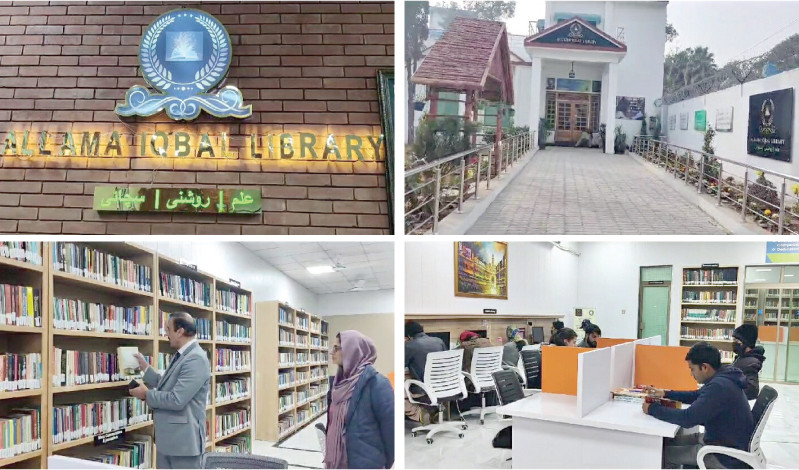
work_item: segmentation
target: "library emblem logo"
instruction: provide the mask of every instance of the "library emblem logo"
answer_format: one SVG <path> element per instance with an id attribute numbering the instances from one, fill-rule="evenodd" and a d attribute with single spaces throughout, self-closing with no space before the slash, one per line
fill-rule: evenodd
<path id="1" fill-rule="evenodd" d="M 766 135 L 773 134 L 776 130 L 774 125 L 774 121 L 775 105 L 772 99 L 768 98 L 763 101 L 761 108 L 761 131 Z"/>
<path id="2" fill-rule="evenodd" d="M 224 26 L 213 16 L 202 11 L 191 9 L 180 9 L 163 14 L 147 27 L 142 37 L 139 50 L 140 71 L 150 88 L 134 85 L 126 93 L 124 104 L 117 105 L 115 112 L 121 116 L 151 116 L 164 111 L 173 120 L 194 120 L 203 111 L 215 117 L 247 118 L 253 113 L 251 105 L 244 106 L 242 93 L 234 86 L 225 86 L 213 93 L 207 93 L 225 78 L 232 60 L 232 47 L 229 35 Z"/>

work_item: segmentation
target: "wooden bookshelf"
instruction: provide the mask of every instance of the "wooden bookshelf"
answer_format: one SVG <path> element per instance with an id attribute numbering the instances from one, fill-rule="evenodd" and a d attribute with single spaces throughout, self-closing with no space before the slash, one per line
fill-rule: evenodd
<path id="1" fill-rule="evenodd" d="M 39 388 L 0 392 L 0 416 L 6 416 L 13 409 L 19 407 L 39 407 L 39 430 L 41 445 L 39 449 L 0 460 L 0 467 L 19 466 L 34 468 L 46 466 L 46 452 L 49 436 L 46 431 L 46 427 L 50 420 L 48 405 L 48 392 L 49 378 L 47 374 L 48 355 L 49 351 L 47 333 L 49 322 L 48 282 L 46 277 L 48 258 L 47 243 L 40 243 L 39 247 L 42 264 L 40 265 L 8 257 L 0 256 L 0 284 L 19 285 L 29 286 L 38 291 L 39 303 L 38 307 L 41 317 L 41 326 L 30 326 L 4 325 L 0 326 L 0 353 L 41 353 L 42 367 L 41 385 Z"/>
<path id="2" fill-rule="evenodd" d="M 47 468 L 47 456 L 61 453 L 86 455 L 91 452 L 94 437 L 87 437 L 53 445 L 53 406 L 127 397 L 127 380 L 57 387 L 53 382 L 54 365 L 51 357 L 53 349 L 115 353 L 118 346 L 137 346 L 142 353 L 151 356 L 155 367 L 159 352 L 174 353 L 166 338 L 159 335 L 160 312 L 186 311 L 196 318 L 205 318 L 210 322 L 209 339 L 197 340 L 209 356 L 211 378 L 209 403 L 206 409 L 210 427 L 206 448 L 212 452 L 217 442 L 250 433 L 253 417 L 249 426 L 223 438 L 215 439 L 215 414 L 219 408 L 250 408 L 254 384 L 250 383 L 250 395 L 216 404 L 216 382 L 250 376 L 250 371 L 215 372 L 215 358 L 217 348 L 215 325 L 216 319 L 251 327 L 252 315 L 218 310 L 215 301 L 217 286 L 221 289 L 235 288 L 240 293 L 249 295 L 248 312 L 254 311 L 250 292 L 209 274 L 193 269 L 138 245 L 118 242 L 77 242 L 72 244 L 99 250 L 150 268 L 151 292 L 58 270 L 53 265 L 54 243 L 41 243 L 42 266 L 0 256 L 0 283 L 31 286 L 39 291 L 42 327 L 28 326 L 0 325 L 0 352 L 37 353 L 42 355 L 42 376 L 40 389 L 0 392 L 0 416 L 16 407 L 40 407 L 41 449 L 0 460 L 0 467 L 14 467 Z M 54 303 L 57 298 L 122 307 L 147 306 L 150 312 L 149 334 L 132 334 L 109 331 L 90 331 L 55 328 Z M 161 271 L 202 281 L 210 286 L 209 305 L 199 305 L 161 295 L 159 287 Z M 153 436 L 153 421 L 126 426 L 126 431 Z M 250 350 L 252 343 L 219 340 L 219 347 Z M 155 468 L 155 446 L 151 466 Z"/>
<path id="3" fill-rule="evenodd" d="M 732 332 L 739 323 L 741 317 L 739 280 L 740 268 L 732 266 L 722 266 L 714 267 L 705 266 L 683 268 L 680 332 L 680 345 L 689 346 L 701 341 L 712 343 L 721 350 L 723 363 L 731 363 L 733 358 L 732 345 Z"/>
<path id="4" fill-rule="evenodd" d="M 257 318 L 255 336 L 256 362 L 260 365 L 255 374 L 257 400 L 259 404 L 255 421 L 255 438 L 272 442 L 281 441 L 302 428 L 327 410 L 311 414 L 311 403 L 321 401 L 320 405 L 325 405 L 325 394 L 323 386 L 327 384 L 328 353 L 329 339 L 326 322 L 321 318 L 277 301 L 257 302 L 256 309 Z M 274 364 L 280 353 L 290 353 L 294 355 L 290 364 L 280 364 L 270 367 L 264 367 L 265 364 Z M 279 373 L 293 373 L 294 380 L 290 384 L 279 385 Z M 279 420 L 292 419 L 294 424 L 280 433 Z M 290 405 L 280 408 L 280 396 L 290 395 L 293 401 Z M 307 354 L 308 364 L 298 364 L 297 354 Z M 313 395 L 309 394 L 311 385 L 319 385 L 322 392 Z M 281 332 L 291 335 L 291 341 L 280 342 Z M 311 372 L 317 369 L 324 371 L 320 377 L 311 377 Z M 290 317 L 290 320 L 281 322 L 281 310 Z M 318 354 L 321 361 L 317 363 L 312 360 L 312 354 Z M 308 392 L 308 398 L 303 400 L 297 398 L 304 392 Z M 299 374 L 307 375 L 306 379 L 300 379 Z M 306 415 L 305 420 L 300 421 L 300 415 Z"/>

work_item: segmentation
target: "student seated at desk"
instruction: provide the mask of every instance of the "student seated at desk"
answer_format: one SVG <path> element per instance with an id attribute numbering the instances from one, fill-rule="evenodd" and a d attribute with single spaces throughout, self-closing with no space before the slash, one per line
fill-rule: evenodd
<path id="1" fill-rule="evenodd" d="M 759 393 L 759 373 L 765 360 L 764 352 L 764 348 L 756 345 L 758 337 L 758 330 L 757 326 L 749 324 L 744 324 L 733 330 L 733 349 L 737 356 L 732 366 L 741 369 L 746 377 L 747 381 L 746 395 L 748 400 L 755 400 Z"/>
<path id="2" fill-rule="evenodd" d="M 468 330 L 462 332 L 459 338 L 460 340 L 460 348 L 464 350 L 462 366 L 462 370 L 470 373 L 474 348 L 491 347 L 492 345 L 489 339 L 480 337 L 478 334 Z"/>
<path id="3" fill-rule="evenodd" d="M 558 346 L 565 346 L 574 347 L 576 344 L 577 335 L 575 331 L 570 328 L 566 328 L 564 327 L 555 334 L 550 338 L 550 344 Z"/>
<path id="4" fill-rule="evenodd" d="M 747 385 L 745 376 L 740 369 L 727 366 L 721 368 L 721 358 L 719 350 L 705 341 L 692 346 L 685 358 L 695 380 L 703 385 L 698 391 L 667 391 L 650 387 L 646 389 L 650 394 L 692 405 L 686 409 L 675 409 L 656 404 L 643 403 L 643 412 L 656 418 L 686 428 L 703 425 L 706 432 L 688 435 L 681 432 L 673 439 L 667 439 L 664 449 L 666 468 L 677 468 L 681 465 L 696 465 L 698 450 L 705 445 L 716 445 L 734 448 L 746 451 L 754 428 L 753 417 L 744 392 Z M 742 462 L 726 456 L 709 455 L 705 459 L 706 468 L 742 468 Z"/>
<path id="5" fill-rule="evenodd" d="M 405 325 L 405 366 L 408 370 L 408 376 L 413 379 L 423 381 L 427 355 L 428 353 L 445 351 L 449 349 L 440 338 L 428 336 L 424 331 L 422 325 L 414 321 L 408 321 Z M 435 420 L 434 410 L 429 410 L 417 404 L 411 403 L 405 396 L 405 414 L 406 418 L 426 425 Z M 411 393 L 416 397 L 421 397 L 425 395 L 418 387 L 411 387 Z"/>
<path id="6" fill-rule="evenodd" d="M 550 339 L 550 344 L 552 341 L 552 337 L 565 327 L 564 323 L 561 321 L 557 321 L 557 320 L 552 322 L 551 332 Z"/>
<path id="7" fill-rule="evenodd" d="M 521 336 L 519 329 L 512 329 L 512 327 L 508 327 L 507 333 L 508 341 L 503 347 L 503 356 L 502 361 L 503 367 L 512 368 L 517 367 L 520 357 L 520 352 L 527 343 Z"/>
<path id="8" fill-rule="evenodd" d="M 585 331 L 585 338 L 576 346 L 583 348 L 597 348 L 597 339 L 602 336 L 601 330 L 598 325 L 593 324 L 590 320 L 587 319 L 582 322 L 580 328 Z"/>

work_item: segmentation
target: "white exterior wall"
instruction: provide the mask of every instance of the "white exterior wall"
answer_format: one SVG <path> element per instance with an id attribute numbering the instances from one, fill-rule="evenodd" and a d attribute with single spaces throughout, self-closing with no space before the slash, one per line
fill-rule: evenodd
<path id="1" fill-rule="evenodd" d="M 606 20 L 606 2 L 592 1 L 547 1 L 545 11 L 546 18 L 546 23 L 545 27 L 547 28 L 555 24 L 555 13 L 569 13 L 597 15 L 601 17 L 601 22 L 596 26 L 603 31 Z"/>
<path id="2" fill-rule="evenodd" d="M 733 106 L 733 119 L 732 132 L 717 132 L 713 142 L 716 155 L 728 159 L 773 171 L 799 176 L 799 161 L 798 148 L 795 142 L 799 134 L 799 86 L 799 68 L 772 76 L 667 106 L 664 122 L 663 131 L 668 134 L 668 142 L 693 149 L 701 150 L 705 133 L 694 130 L 694 112 L 698 110 L 706 110 L 707 120 L 711 127 L 716 128 L 716 109 Z M 747 154 L 747 144 L 749 101 L 750 96 L 766 92 L 794 87 L 794 105 L 792 163 Z M 679 117 L 681 113 L 689 113 L 689 124 L 687 130 L 680 130 L 679 125 Z M 675 130 L 668 130 L 668 118 L 671 114 L 676 116 Z M 723 170 L 743 177 L 743 171 L 729 166 Z M 773 183 L 782 183 L 772 178 Z"/>
<path id="3" fill-rule="evenodd" d="M 517 127 L 530 126 L 531 130 L 537 130 L 537 126 L 533 126 L 530 122 L 530 110 L 529 103 L 532 97 L 530 87 L 530 82 L 531 66 L 527 65 L 513 65 L 513 72 L 514 101 L 513 108 L 515 110 L 514 119 L 514 123 Z"/>

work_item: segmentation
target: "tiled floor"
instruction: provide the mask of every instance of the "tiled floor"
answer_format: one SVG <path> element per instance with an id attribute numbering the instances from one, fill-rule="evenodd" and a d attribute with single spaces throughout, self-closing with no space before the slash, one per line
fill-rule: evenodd
<path id="1" fill-rule="evenodd" d="M 491 445 L 491 441 L 498 431 L 510 423 L 499 421 L 493 414 L 486 418 L 486 424 L 481 426 L 473 416 L 466 419 L 471 426 L 464 433 L 464 439 L 459 439 L 456 434 L 446 433 L 437 435 L 432 446 L 426 443 L 424 436 L 411 437 L 408 426 L 405 436 L 405 468 L 511 468 L 510 451 L 494 449 Z M 799 468 L 799 385 L 776 384 L 768 383 L 778 391 L 779 396 L 768 422 L 761 441 L 762 448 L 767 458 L 769 468 Z M 591 468 L 590 462 L 579 462 L 580 452 L 575 452 L 568 461 L 576 468 Z"/>
<path id="2" fill-rule="evenodd" d="M 314 427 L 317 422 L 326 423 L 327 415 L 322 415 L 315 421 L 281 443 L 276 448 L 275 443 L 266 441 L 253 441 L 253 453 L 256 454 L 279 458 L 286 460 L 289 464 L 289 468 L 299 469 L 308 468 L 315 468 L 320 469 L 324 467 L 322 460 L 322 455 L 316 429 Z"/>

